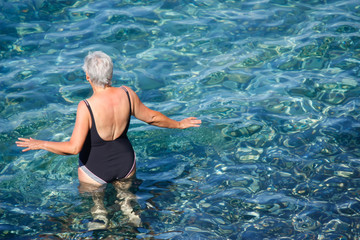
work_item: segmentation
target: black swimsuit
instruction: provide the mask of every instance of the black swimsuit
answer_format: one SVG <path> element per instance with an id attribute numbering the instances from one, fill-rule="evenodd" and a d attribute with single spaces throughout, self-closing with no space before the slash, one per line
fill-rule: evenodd
<path id="1" fill-rule="evenodd" d="M 83 147 L 79 155 L 79 166 L 85 173 L 94 180 L 102 184 L 125 178 L 132 172 L 135 167 L 135 154 L 131 144 L 127 136 L 127 132 L 129 127 L 131 112 L 131 103 L 129 94 L 125 87 L 121 87 L 126 93 L 128 97 L 130 106 L 129 120 L 125 129 L 121 136 L 114 140 L 108 141 L 104 141 L 98 134 L 93 114 L 90 106 L 87 100 L 84 100 L 89 110 L 92 121 L 92 125 L 89 131 Z"/>

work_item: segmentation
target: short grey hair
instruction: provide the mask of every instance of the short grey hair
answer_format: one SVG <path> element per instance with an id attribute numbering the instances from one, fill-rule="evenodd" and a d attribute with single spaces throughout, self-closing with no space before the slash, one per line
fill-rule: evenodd
<path id="1" fill-rule="evenodd" d="M 94 52 L 89 52 L 84 61 L 83 69 L 88 75 L 89 76 L 92 83 L 98 86 L 104 87 L 107 86 L 111 86 L 111 81 L 113 74 L 113 63 L 110 57 L 106 54 L 100 51 L 96 51 Z"/>

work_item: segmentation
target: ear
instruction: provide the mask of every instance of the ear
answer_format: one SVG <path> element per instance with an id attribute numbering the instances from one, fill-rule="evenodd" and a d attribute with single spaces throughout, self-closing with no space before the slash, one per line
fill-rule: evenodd
<path id="1" fill-rule="evenodd" d="M 89 81 L 90 81 L 90 78 L 87 72 L 86 73 L 86 80 Z"/>

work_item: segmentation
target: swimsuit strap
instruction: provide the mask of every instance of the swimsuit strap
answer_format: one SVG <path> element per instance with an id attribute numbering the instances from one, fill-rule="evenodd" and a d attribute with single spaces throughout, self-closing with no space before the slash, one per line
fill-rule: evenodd
<path id="1" fill-rule="evenodd" d="M 127 94 L 130 106 L 130 117 L 132 115 L 131 104 L 131 102 L 128 90 L 123 86 L 120 87 L 127 93 L 125 94 Z"/>
<path id="2" fill-rule="evenodd" d="M 93 113 L 90 105 L 86 99 L 82 101 L 86 102 L 85 103 L 89 111 L 91 116 L 92 122 L 90 130 L 91 134 L 91 138 L 92 140 L 90 141 L 104 142 L 104 141 L 100 136 L 97 131 L 96 125 Z"/>
<path id="3" fill-rule="evenodd" d="M 92 120 L 92 127 L 93 127 L 95 123 L 93 113 L 91 108 L 90 105 L 86 99 L 82 101 L 86 102 L 85 103 L 90 113 Z"/>

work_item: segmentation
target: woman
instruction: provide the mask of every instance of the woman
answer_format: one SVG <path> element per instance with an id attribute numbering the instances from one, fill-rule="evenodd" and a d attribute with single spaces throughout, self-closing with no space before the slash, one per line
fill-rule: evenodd
<path id="1" fill-rule="evenodd" d="M 21 138 L 16 142 L 17 146 L 26 148 L 22 152 L 43 149 L 58 154 L 68 155 L 79 154 L 79 162 L 78 175 L 80 183 L 82 183 L 98 186 L 114 181 L 128 178 L 135 174 L 136 168 L 135 155 L 130 142 L 127 137 L 127 133 L 131 115 L 149 124 L 160 127 L 185 129 L 191 127 L 199 127 L 202 122 L 194 117 L 187 118 L 180 121 L 172 120 L 161 113 L 147 108 L 140 100 L 135 92 L 129 88 L 124 86 L 118 88 L 110 86 L 113 72 L 113 64 L 111 58 L 103 52 L 98 52 L 89 53 L 85 60 L 83 68 L 86 74 L 86 78 L 89 82 L 93 90 L 93 94 L 89 99 L 82 101 L 78 104 L 75 126 L 70 140 L 66 142 L 55 142 Z"/>

